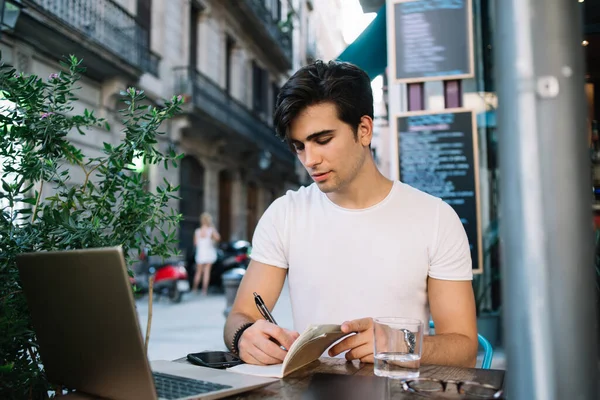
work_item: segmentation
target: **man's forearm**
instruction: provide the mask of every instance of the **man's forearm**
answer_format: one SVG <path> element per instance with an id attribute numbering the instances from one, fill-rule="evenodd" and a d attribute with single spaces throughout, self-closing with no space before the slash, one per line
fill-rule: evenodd
<path id="1" fill-rule="evenodd" d="M 237 330 L 243 325 L 247 323 L 251 323 L 256 322 L 254 318 L 242 313 L 238 312 L 233 312 L 235 313 L 230 313 L 226 321 L 224 329 L 224 341 L 226 346 L 232 351 L 231 345 L 232 345 L 233 338 Z"/>
<path id="2" fill-rule="evenodd" d="M 426 364 L 449 365 L 464 367 L 474 367 L 477 359 L 477 342 L 467 336 L 461 334 L 452 333 L 448 334 L 439 334 L 424 337 L 421 363 Z"/>

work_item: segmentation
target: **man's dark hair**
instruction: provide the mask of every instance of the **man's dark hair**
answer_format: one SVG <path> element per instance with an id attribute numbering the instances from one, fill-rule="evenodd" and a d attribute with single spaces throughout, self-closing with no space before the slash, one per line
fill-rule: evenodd
<path id="1" fill-rule="evenodd" d="M 337 109 L 338 118 L 352 127 L 356 136 L 358 126 L 362 117 L 366 115 L 373 118 L 373 97 L 370 78 L 363 70 L 352 64 L 344 62 L 329 61 L 327 64 L 320 60 L 299 69 L 282 87 L 276 100 L 274 115 L 274 124 L 277 136 L 283 140 L 287 138 L 289 126 L 299 113 L 309 106 L 325 103 L 333 103 Z"/>

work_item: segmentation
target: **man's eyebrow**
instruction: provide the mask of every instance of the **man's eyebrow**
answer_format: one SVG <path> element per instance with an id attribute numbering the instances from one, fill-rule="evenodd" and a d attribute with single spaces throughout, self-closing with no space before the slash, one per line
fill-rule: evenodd
<path id="1" fill-rule="evenodd" d="M 325 130 L 318 132 L 314 133 L 310 135 L 306 138 L 306 141 L 311 141 L 316 139 L 321 136 L 332 133 L 336 130 L 332 129 L 327 129 L 329 130 Z"/>

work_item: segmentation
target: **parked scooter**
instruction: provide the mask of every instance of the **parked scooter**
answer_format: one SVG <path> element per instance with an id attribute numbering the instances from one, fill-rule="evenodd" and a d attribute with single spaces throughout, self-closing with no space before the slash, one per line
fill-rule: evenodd
<path id="1" fill-rule="evenodd" d="M 233 255 L 224 259 L 224 264 L 227 268 L 222 270 L 219 281 L 220 286 L 224 292 L 226 300 L 226 307 L 224 311 L 225 318 L 227 317 L 230 311 L 237 293 L 239 286 L 249 264 L 250 260 L 251 244 L 246 241 L 237 241 L 229 244 L 229 248 L 233 253 Z"/>
<path id="2" fill-rule="evenodd" d="M 222 291 L 222 276 L 225 272 L 234 268 L 240 268 L 247 269 L 250 260 L 249 255 L 251 247 L 250 242 L 243 240 L 234 240 L 236 241 L 224 242 L 219 245 L 217 251 L 217 260 L 213 265 L 211 269 L 210 285 L 215 287 Z"/>
<path id="3" fill-rule="evenodd" d="M 134 268 L 134 276 L 131 280 L 138 290 L 140 294 L 148 293 L 149 289 L 149 278 L 154 274 L 153 292 L 158 295 L 163 295 L 168 297 L 172 302 L 177 303 L 181 301 L 183 293 L 190 291 L 190 285 L 188 279 L 188 274 L 183 261 L 179 260 L 167 260 L 167 262 L 157 263 L 150 262 L 147 250 L 143 250 L 140 255 L 140 262 Z"/>

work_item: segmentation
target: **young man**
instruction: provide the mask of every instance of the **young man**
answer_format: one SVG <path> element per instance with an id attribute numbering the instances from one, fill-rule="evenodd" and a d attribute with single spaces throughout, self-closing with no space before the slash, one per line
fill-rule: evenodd
<path id="1" fill-rule="evenodd" d="M 357 332 L 329 349 L 330 357 L 345 352 L 346 359 L 373 363 L 373 316 L 392 316 L 416 318 L 427 324 L 430 312 L 436 327 L 436 335 L 424 338 L 422 362 L 473 367 L 477 352 L 477 334 L 469 244 L 462 223 L 452 208 L 441 200 L 402 183 L 388 180 L 377 169 L 370 150 L 373 128 L 373 102 L 370 80 L 364 71 L 348 63 L 318 61 L 297 71 L 282 88 L 277 101 L 274 119 L 277 134 L 287 141 L 315 182 L 276 200 L 265 212 L 254 233 L 252 259 L 241 285 L 224 330 L 225 344 L 249 364 L 272 364 L 282 362 L 286 353 L 275 341 L 287 349 L 309 324 L 341 323 L 343 332 Z M 259 293 L 269 309 L 274 308 L 287 275 L 296 332 L 288 330 L 265 321 L 255 306 L 253 292 Z"/>

